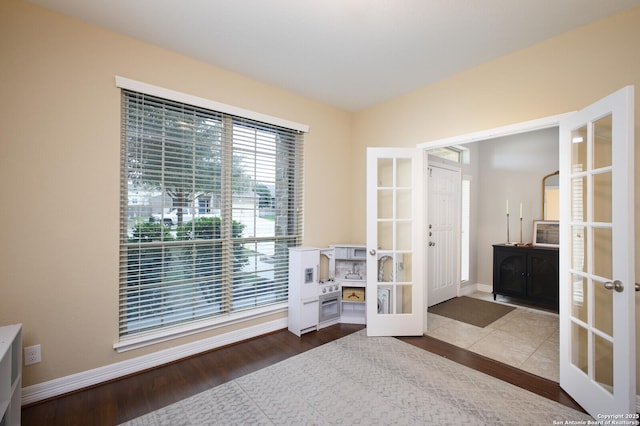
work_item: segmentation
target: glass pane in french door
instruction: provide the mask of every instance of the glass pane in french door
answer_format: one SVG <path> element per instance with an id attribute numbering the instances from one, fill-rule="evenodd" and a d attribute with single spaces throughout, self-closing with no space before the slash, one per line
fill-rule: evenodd
<path id="1" fill-rule="evenodd" d="M 593 122 L 593 146 L 594 156 L 593 167 L 595 170 L 612 166 L 612 115 L 608 115 Z"/>
<path id="2" fill-rule="evenodd" d="M 612 251 L 612 188 L 611 117 L 607 116 L 574 131 L 572 135 L 571 176 L 571 249 L 572 304 L 571 317 L 571 362 L 593 381 L 601 385 L 603 389 L 612 392 L 613 382 L 613 299 L 611 290 L 605 288 L 605 283 L 613 282 Z"/>
<path id="3" fill-rule="evenodd" d="M 411 272 L 414 231 L 413 226 L 413 215 L 412 160 L 405 158 L 379 158 L 378 163 L 377 213 L 378 263 L 378 277 L 377 282 L 379 303 L 385 304 L 377 310 L 380 315 L 412 313 L 413 288 Z"/>

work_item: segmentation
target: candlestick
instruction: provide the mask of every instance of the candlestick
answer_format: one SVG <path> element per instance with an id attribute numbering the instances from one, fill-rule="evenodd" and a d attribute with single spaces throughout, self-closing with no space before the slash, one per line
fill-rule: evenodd
<path id="1" fill-rule="evenodd" d="M 509 233 L 510 229 L 509 222 L 509 217 L 510 217 L 509 213 L 506 214 L 507 222 L 507 238 L 506 245 L 512 245 L 512 243 L 510 241 L 510 237 Z"/>
<path id="2" fill-rule="evenodd" d="M 522 213 L 521 212 L 520 223 L 520 236 L 519 245 L 523 245 L 523 238 L 522 240 L 523 233 L 523 229 L 522 225 L 523 225 Z"/>

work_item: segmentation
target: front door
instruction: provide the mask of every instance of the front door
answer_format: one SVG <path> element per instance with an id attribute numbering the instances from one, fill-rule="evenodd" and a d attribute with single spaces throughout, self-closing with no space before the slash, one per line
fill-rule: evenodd
<path id="1" fill-rule="evenodd" d="M 613 415 L 631 417 L 615 417 L 616 420 L 632 420 L 635 412 L 636 376 L 635 342 L 634 235 L 634 157 L 633 116 L 634 94 L 633 87 L 627 87 L 564 119 L 560 124 L 560 233 L 560 385 L 597 420 L 611 420 Z"/>
<path id="2" fill-rule="evenodd" d="M 460 277 L 460 240 L 459 236 L 460 224 L 460 207 L 461 169 L 430 163 L 427 171 L 428 189 L 429 199 L 427 217 L 427 257 L 428 271 L 427 276 L 428 306 L 432 306 L 457 296 Z"/>
<path id="3" fill-rule="evenodd" d="M 422 192 L 423 168 L 423 153 L 420 149 L 367 148 L 367 263 L 366 308 L 367 336 L 423 335 L 423 320 L 426 315 L 426 306 L 423 299 L 423 275 L 424 261 L 422 248 L 424 244 L 422 220 L 423 215 Z"/>

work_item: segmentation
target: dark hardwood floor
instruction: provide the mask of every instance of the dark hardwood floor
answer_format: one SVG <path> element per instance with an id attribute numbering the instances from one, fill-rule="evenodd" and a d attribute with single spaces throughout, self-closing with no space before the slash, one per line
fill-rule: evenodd
<path id="1" fill-rule="evenodd" d="M 398 339 L 448 359 L 499 379 L 582 412 L 586 412 L 565 392 L 561 389 L 558 383 L 472 352 L 428 336 L 419 337 L 398 337 Z"/>
<path id="2" fill-rule="evenodd" d="M 285 330 L 279 331 L 214 350 L 157 368 L 87 389 L 24 407 L 22 411 L 22 422 L 23 426 L 38 425 L 116 425 L 190 396 L 257 370 L 362 329 L 362 325 L 338 324 L 318 331 L 305 334 L 300 338 Z M 525 372 L 429 337 L 405 337 L 399 338 L 408 343 L 501 379 L 573 408 L 581 409 L 556 383 Z"/>

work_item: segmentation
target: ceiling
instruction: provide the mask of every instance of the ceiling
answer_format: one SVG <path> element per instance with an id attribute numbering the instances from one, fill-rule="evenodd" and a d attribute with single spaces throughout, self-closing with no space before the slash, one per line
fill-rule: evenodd
<path id="1" fill-rule="evenodd" d="M 101 26 L 249 77 L 349 111 L 357 111 L 471 68 L 562 33 L 640 4 L 639 0 L 274 0 L 27 0 L 31 3 Z"/>

